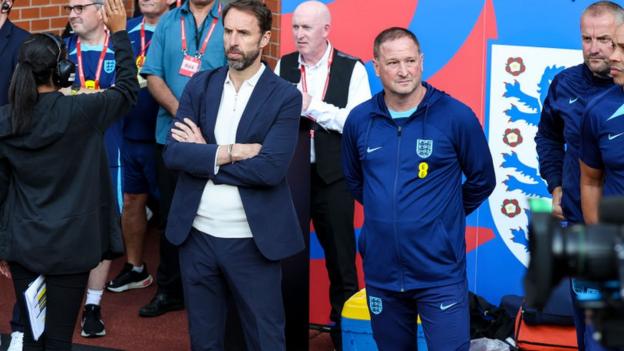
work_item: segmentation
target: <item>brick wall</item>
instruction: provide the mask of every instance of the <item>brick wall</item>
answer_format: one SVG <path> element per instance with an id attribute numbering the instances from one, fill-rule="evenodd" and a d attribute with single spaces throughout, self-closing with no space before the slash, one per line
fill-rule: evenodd
<path id="1" fill-rule="evenodd" d="M 272 11 L 272 28 L 271 41 L 269 45 L 264 49 L 263 54 L 263 58 L 273 69 L 277 62 L 280 57 L 279 52 L 280 39 L 281 5 L 281 0 L 265 0 L 265 2 Z"/>
<path id="2" fill-rule="evenodd" d="M 68 4 L 68 0 L 15 0 L 9 17 L 11 21 L 20 27 L 30 32 L 41 32 L 48 31 L 61 34 L 67 24 L 68 16 L 63 7 Z M 128 14 L 132 14 L 134 2 L 126 1 L 127 5 L 129 2 Z"/>
<path id="3" fill-rule="evenodd" d="M 68 0 L 15 0 L 10 16 L 11 21 L 22 28 L 30 32 L 37 32 L 50 31 L 59 34 L 63 31 L 67 22 L 67 15 L 65 11 L 62 7 L 68 3 Z M 271 42 L 264 51 L 263 56 L 264 60 L 274 67 L 279 57 L 280 23 L 281 0 L 265 0 L 268 6 L 272 10 L 273 16 L 273 24 Z M 128 8 L 128 13 L 131 14 L 133 10 L 134 1 L 125 0 Z"/>

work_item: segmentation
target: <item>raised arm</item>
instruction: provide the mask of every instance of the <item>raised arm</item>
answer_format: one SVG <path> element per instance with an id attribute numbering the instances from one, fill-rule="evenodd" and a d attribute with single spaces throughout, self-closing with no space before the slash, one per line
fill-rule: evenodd
<path id="1" fill-rule="evenodd" d="M 116 80 L 115 85 L 105 91 L 94 94 L 86 94 L 73 97 L 82 108 L 87 116 L 95 118 L 95 123 L 102 132 L 112 123 L 127 113 L 137 101 L 139 86 L 136 76 L 137 72 L 130 43 L 126 29 L 126 17 L 124 5 L 122 0 L 107 0 L 102 11 L 105 23 L 111 33 L 111 41 L 115 49 L 116 71 Z"/>

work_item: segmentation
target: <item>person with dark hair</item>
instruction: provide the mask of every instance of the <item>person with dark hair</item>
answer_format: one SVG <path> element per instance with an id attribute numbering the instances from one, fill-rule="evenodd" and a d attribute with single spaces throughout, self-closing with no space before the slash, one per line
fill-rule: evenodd
<path id="1" fill-rule="evenodd" d="M 301 95 L 295 86 L 279 78 L 261 62 L 261 52 L 270 42 L 271 12 L 260 0 L 238 0 L 228 5 L 223 12 L 224 44 L 228 66 L 194 75 L 185 88 L 164 153 L 165 164 L 171 169 L 179 172 L 166 230 L 167 240 L 179 246 L 181 271 L 193 350 L 224 350 L 224 333 L 228 299 L 232 299 L 239 314 L 248 351 L 285 351 L 285 319 L 281 288 L 281 260 L 304 249 L 303 237 L 286 178 L 288 168 L 296 146 L 301 108 Z"/>
<path id="2" fill-rule="evenodd" d="M 587 7 L 580 17 L 580 37 L 584 63 L 563 70 L 555 76 L 549 88 L 542 110 L 535 141 L 541 175 L 544 179 L 552 196 L 553 215 L 562 221 L 562 227 L 584 222 L 581 206 L 580 175 L 579 157 L 580 153 L 582 117 L 590 101 L 613 86 L 613 81 L 609 74 L 609 56 L 613 51 L 612 36 L 618 24 L 624 23 L 624 11 L 620 5 L 610 1 L 598 1 Z M 574 320 L 576 328 L 578 349 L 590 351 L 603 349 L 592 337 L 593 329 L 585 327 L 585 312 L 577 306 L 578 294 L 586 296 L 597 286 L 593 283 L 572 278 L 571 283 L 571 295 L 574 302 Z"/>
<path id="3" fill-rule="evenodd" d="M 154 33 L 141 75 L 147 78 L 149 91 L 160 106 L 156 122 L 156 162 L 157 180 L 160 196 L 159 207 L 164 226 L 168 215 L 176 182 L 177 173 L 166 168 L 162 159 L 162 152 L 183 91 L 191 76 L 197 72 L 221 67 L 226 63 L 223 47 L 223 28 L 220 18 L 223 4 L 218 0 L 190 0 L 162 16 Z M 140 317 L 155 317 L 171 311 L 183 309 L 184 306 L 177 247 L 168 243 L 163 232 L 160 242 L 160 262 L 156 273 L 157 291 L 151 301 L 139 310 Z"/>
<path id="4" fill-rule="evenodd" d="M 45 330 L 38 340 L 34 340 L 29 318 L 23 318 L 26 323 L 24 350 L 70 350 L 72 336 L 90 270 L 99 263 L 106 252 L 121 253 L 123 248 L 114 194 L 112 190 L 104 142 L 104 133 L 108 126 L 125 114 L 136 101 L 138 86 L 132 51 L 126 31 L 126 18 L 123 0 L 107 0 L 103 14 L 105 22 L 111 33 L 111 42 L 116 45 L 117 79 L 115 87 L 103 92 L 73 96 L 64 96 L 59 88 L 71 85 L 70 76 L 74 70 L 61 39 L 48 33 L 32 35 L 21 47 L 18 62 L 10 88 L 10 104 L 0 108 L 0 274 L 12 277 L 22 315 L 28 316 L 23 292 L 38 276 L 43 275 L 47 286 Z"/>
<path id="5" fill-rule="evenodd" d="M 10 14 L 14 1 L 12 0 L 3 0 L 0 9 L 0 63 L 0 102 L 0 107 L 8 103 L 8 92 L 11 79 L 17 60 L 19 48 L 23 42 L 29 36 L 28 32 L 14 25 L 8 18 Z M 15 304 L 13 310 L 13 315 L 10 323 L 12 332 L 11 335 L 11 342 L 8 348 L 9 351 L 16 351 L 22 349 L 23 328 L 17 304 Z"/>
<path id="6" fill-rule="evenodd" d="M 331 15 L 328 7 L 320 1 L 305 1 L 297 6 L 292 16 L 292 33 L 297 51 L 284 55 L 277 64 L 275 72 L 283 78 L 297 85 L 303 96 L 302 116 L 313 121 L 310 130 L 310 169 L 311 189 L 310 214 L 318 238 L 324 251 L 325 263 L 330 281 L 329 298 L 331 306 L 330 319 L 334 324 L 331 329 L 331 335 L 335 349 L 342 350 L 340 321 L 343 304 L 359 290 L 356 266 L 356 249 L 353 219 L 354 215 L 354 200 L 347 188 L 343 175 L 340 151 L 342 132 L 346 118 L 352 108 L 369 99 L 371 95 L 367 72 L 360 60 L 334 48 L 328 39 L 331 27 Z"/>
<path id="7" fill-rule="evenodd" d="M 422 80 L 423 55 L 415 35 L 406 29 L 394 27 L 381 32 L 374 41 L 374 68 L 385 89 L 368 101 L 354 108 L 348 117 L 343 132 L 343 164 L 347 183 L 356 200 L 363 204 L 365 221 L 358 244 L 363 258 L 367 298 L 374 338 L 380 351 L 405 351 L 417 349 L 417 315 L 420 317 L 429 350 L 469 350 L 470 334 L 465 233 L 466 216 L 477 209 L 494 189 L 496 182 L 491 154 L 482 128 L 473 111 L 467 106 Z"/>

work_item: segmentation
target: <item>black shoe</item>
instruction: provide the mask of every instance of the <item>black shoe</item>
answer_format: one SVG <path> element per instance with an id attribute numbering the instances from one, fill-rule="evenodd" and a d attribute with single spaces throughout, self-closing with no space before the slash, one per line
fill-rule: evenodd
<path id="1" fill-rule="evenodd" d="M 171 311 L 181 310 L 185 308 L 182 299 L 172 297 L 164 293 L 158 292 L 154 297 L 150 302 L 150 303 L 142 307 L 139 311 L 139 315 L 142 317 L 155 317 Z"/>
<path id="2" fill-rule="evenodd" d="M 83 312 L 81 324 L 82 328 L 81 332 L 81 336 L 89 338 L 105 336 L 106 334 L 104 324 L 101 318 L 101 310 L 99 305 L 87 304 Z"/>
<path id="3" fill-rule="evenodd" d="M 114 292 L 122 292 L 131 289 L 143 288 L 147 287 L 152 284 L 153 280 L 152 276 L 147 272 L 147 268 L 145 264 L 143 264 L 143 271 L 139 273 L 132 270 L 133 266 L 132 264 L 126 263 L 124 267 L 120 273 L 111 281 L 106 286 L 107 290 Z"/>

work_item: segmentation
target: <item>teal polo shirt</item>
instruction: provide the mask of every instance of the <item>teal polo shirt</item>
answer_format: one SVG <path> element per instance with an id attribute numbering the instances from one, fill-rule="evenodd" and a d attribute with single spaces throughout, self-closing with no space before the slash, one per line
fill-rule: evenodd
<path id="1" fill-rule="evenodd" d="M 192 56 L 198 53 L 206 36 L 209 32 L 214 18 L 218 20 L 214 30 L 210 38 L 205 52 L 201 59 L 201 70 L 211 70 L 222 66 L 226 64 L 223 41 L 223 25 L 219 13 L 220 1 L 215 1 L 210 13 L 198 28 L 189 7 L 189 1 L 186 1 L 182 6 L 170 11 L 161 17 L 152 38 L 144 66 L 141 71 L 142 76 L 155 75 L 163 79 L 175 97 L 179 100 L 187 83 L 191 79 L 179 73 L 180 68 L 184 57 L 181 38 L 181 18 L 184 18 L 187 43 L 187 53 Z M 174 117 L 161 106 L 157 115 L 156 131 L 156 141 L 160 144 L 165 144 Z"/>

